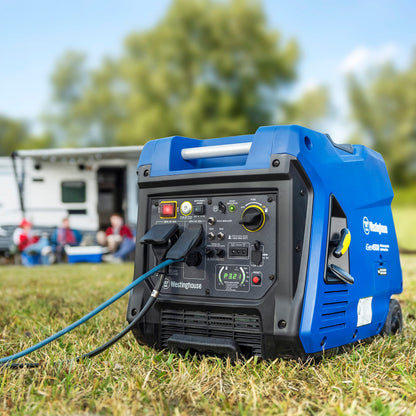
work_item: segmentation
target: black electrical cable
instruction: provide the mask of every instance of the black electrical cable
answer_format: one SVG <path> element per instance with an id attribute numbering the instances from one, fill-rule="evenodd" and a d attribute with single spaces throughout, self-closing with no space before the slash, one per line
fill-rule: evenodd
<path id="1" fill-rule="evenodd" d="M 79 357 L 75 360 L 79 361 L 85 358 L 91 358 L 103 352 L 109 348 L 117 342 L 127 334 L 147 312 L 156 300 L 162 287 L 164 280 L 165 276 L 164 272 L 159 274 L 159 279 L 154 288 L 149 298 L 144 306 L 131 322 L 124 329 L 111 339 L 104 344 L 94 350 Z"/>
<path id="2" fill-rule="evenodd" d="M 105 351 L 121 339 L 128 333 L 132 330 L 132 329 L 138 322 L 147 312 L 156 300 L 159 294 L 163 284 L 165 277 L 165 273 L 159 273 L 159 280 L 155 285 L 149 298 L 144 306 L 131 322 L 121 331 L 111 339 L 94 350 L 75 358 L 76 363 L 86 358 L 92 358 L 100 354 Z M 10 363 L 4 364 L 4 368 L 5 367 L 13 369 L 28 368 L 37 368 L 42 364 L 38 362 L 33 363 Z M 65 361 L 59 361 L 56 363 L 67 363 L 73 360 L 67 360 Z"/>
<path id="3" fill-rule="evenodd" d="M 42 348 L 48 344 L 70 332 L 81 325 L 82 325 L 96 315 L 101 312 L 128 292 L 140 283 L 152 275 L 171 264 L 183 260 L 182 258 L 178 259 L 168 259 L 159 264 L 136 279 L 123 289 L 81 318 L 45 339 L 32 346 L 14 354 L 1 358 L 0 359 L 0 365 L 6 364 L 17 359 L 25 356 L 37 350 Z"/>

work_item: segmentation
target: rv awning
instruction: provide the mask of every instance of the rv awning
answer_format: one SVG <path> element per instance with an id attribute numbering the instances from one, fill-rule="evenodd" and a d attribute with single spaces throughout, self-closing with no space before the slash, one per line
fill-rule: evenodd
<path id="1" fill-rule="evenodd" d="M 12 156 L 24 158 L 28 157 L 42 160 L 71 159 L 92 158 L 97 160 L 113 158 L 132 159 L 138 159 L 143 146 L 120 146 L 116 147 L 99 147 L 77 148 L 65 148 L 47 149 L 21 150 L 15 151 Z"/>

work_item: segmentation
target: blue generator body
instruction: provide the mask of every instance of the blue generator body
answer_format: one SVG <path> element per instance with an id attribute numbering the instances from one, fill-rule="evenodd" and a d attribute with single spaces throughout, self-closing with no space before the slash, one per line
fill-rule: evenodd
<path id="1" fill-rule="evenodd" d="M 362 145 L 335 144 L 328 135 L 297 126 L 260 127 L 255 134 L 204 140 L 176 136 L 148 142 L 143 149 L 138 166 L 139 204 L 137 235 L 142 236 L 155 224 L 178 223 L 179 234 L 189 227 L 203 227 L 203 236 L 198 246 L 184 261 L 170 266 L 158 301 L 133 330 L 137 341 L 151 346 L 179 351 L 192 350 L 204 353 L 238 353 L 261 356 L 267 359 L 283 356 L 303 356 L 328 350 L 374 336 L 382 332 L 391 333 L 401 328 L 401 308 L 391 295 L 402 293 L 402 275 L 397 241 L 391 208 L 393 193 L 384 161 L 380 154 Z M 127 314 L 130 323 L 151 292 L 153 279 L 141 283 L 131 292 Z M 139 276 L 157 263 L 152 251 L 147 245 L 137 244 L 134 276 Z"/>

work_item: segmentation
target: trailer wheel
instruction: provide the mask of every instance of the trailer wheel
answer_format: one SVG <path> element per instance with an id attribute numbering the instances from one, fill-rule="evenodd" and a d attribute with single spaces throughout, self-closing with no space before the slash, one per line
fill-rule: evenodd
<path id="1" fill-rule="evenodd" d="M 386 321 L 380 333 L 384 336 L 396 335 L 402 332 L 403 326 L 402 312 L 401 307 L 399 303 L 396 299 L 391 299 L 389 305 L 389 311 L 387 316 Z"/>

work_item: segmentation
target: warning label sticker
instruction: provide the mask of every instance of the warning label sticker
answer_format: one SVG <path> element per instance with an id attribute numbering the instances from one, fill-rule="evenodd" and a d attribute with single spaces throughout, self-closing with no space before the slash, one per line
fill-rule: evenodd
<path id="1" fill-rule="evenodd" d="M 373 297 L 368 297 L 364 298 L 360 298 L 357 307 L 357 327 L 358 327 L 370 324 L 372 321 L 372 301 Z"/>

